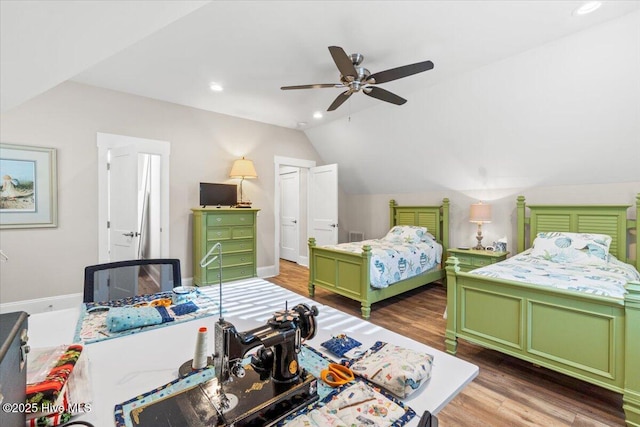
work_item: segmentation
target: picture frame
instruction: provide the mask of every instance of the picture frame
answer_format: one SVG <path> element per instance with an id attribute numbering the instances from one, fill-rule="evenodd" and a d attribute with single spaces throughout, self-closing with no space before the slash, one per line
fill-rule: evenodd
<path id="1" fill-rule="evenodd" d="M 56 148 L 50 148 L 0 143 L 0 229 L 57 227 L 57 169 Z"/>

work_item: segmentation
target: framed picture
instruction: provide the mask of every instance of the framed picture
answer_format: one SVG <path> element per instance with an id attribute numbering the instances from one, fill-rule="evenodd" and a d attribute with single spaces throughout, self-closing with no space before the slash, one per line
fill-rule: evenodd
<path id="1" fill-rule="evenodd" d="M 24 228 L 57 227 L 57 191 L 56 150 L 52 148 L 26 146 L 7 144 L 0 144 L 0 228 Z"/>

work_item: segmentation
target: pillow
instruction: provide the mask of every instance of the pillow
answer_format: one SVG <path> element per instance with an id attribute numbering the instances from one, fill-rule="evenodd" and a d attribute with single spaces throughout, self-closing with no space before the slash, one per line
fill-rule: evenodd
<path id="1" fill-rule="evenodd" d="M 354 374 L 382 387 L 401 398 L 405 398 L 417 390 L 421 384 L 431 378 L 431 371 L 434 357 L 429 354 L 382 342 L 377 342 L 363 357 L 347 362 L 348 367 L 352 370 Z"/>
<path id="2" fill-rule="evenodd" d="M 563 232 L 547 232 L 545 233 L 538 233 L 533 243 L 531 255 L 549 260 L 553 262 L 572 262 L 586 260 L 595 258 L 606 261 L 608 259 L 609 249 L 612 240 L 611 236 L 600 234 L 577 233 Z"/>
<path id="3" fill-rule="evenodd" d="M 406 243 L 417 243 L 431 239 L 435 240 L 435 238 L 428 232 L 426 227 L 405 225 L 403 226 L 397 225 L 390 230 L 384 238 L 384 240 L 397 241 L 399 240 Z"/>

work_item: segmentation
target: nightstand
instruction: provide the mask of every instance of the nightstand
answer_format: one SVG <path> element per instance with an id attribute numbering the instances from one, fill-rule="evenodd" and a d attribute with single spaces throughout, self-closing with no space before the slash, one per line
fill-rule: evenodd
<path id="1" fill-rule="evenodd" d="M 495 263 L 505 260 L 510 252 L 499 252 L 482 250 L 466 249 L 449 249 L 448 252 L 450 256 L 455 256 L 459 261 L 459 267 L 462 272 L 467 272 L 471 270 Z"/>

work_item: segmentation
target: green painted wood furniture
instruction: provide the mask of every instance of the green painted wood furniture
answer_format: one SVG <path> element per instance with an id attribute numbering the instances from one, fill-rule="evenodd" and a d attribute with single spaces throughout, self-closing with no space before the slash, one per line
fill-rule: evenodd
<path id="1" fill-rule="evenodd" d="M 309 238 L 309 294 L 313 298 L 316 286 L 325 289 L 360 302 L 362 317 L 366 319 L 370 317 L 372 304 L 444 278 L 445 274 L 444 268 L 438 268 L 414 277 L 400 281 L 381 289 L 370 287 L 370 271 L 371 249 L 368 245 L 363 246 L 362 254 L 349 253 L 317 246 L 314 238 Z M 449 244 L 449 200 L 445 198 L 441 206 L 397 206 L 394 200 L 390 200 L 390 228 L 396 225 L 414 225 L 426 227 L 443 246 L 443 260 Z"/>
<path id="2" fill-rule="evenodd" d="M 456 354 L 458 338 L 504 353 L 623 394 L 623 405 L 627 425 L 640 427 L 640 282 L 631 282 L 626 285 L 627 292 L 624 299 L 605 297 L 491 278 L 462 272 L 455 256 L 446 261 L 448 315 L 445 339 L 447 352 Z M 562 231 L 607 234 L 613 238 L 609 253 L 637 267 L 640 266 L 640 251 L 636 250 L 632 260 L 627 254 L 640 233 L 640 220 L 627 220 L 628 206 L 525 206 L 524 196 L 517 199 L 518 237 L 518 252 L 525 250 L 538 232 Z M 640 211 L 640 193 L 636 201 L 636 216 Z M 526 207 L 531 213 L 526 217 Z"/>
<path id="3" fill-rule="evenodd" d="M 510 252 L 500 252 L 483 250 L 467 249 L 449 249 L 448 252 L 450 256 L 454 256 L 458 259 L 460 271 L 465 272 L 488 265 L 505 260 Z"/>
<path id="4" fill-rule="evenodd" d="M 216 284 L 220 282 L 220 273 L 224 282 L 257 276 L 256 242 L 257 230 L 257 214 L 260 209 L 216 208 L 193 208 L 193 276 L 193 283 L 197 286 Z M 222 272 L 219 271 L 219 265 L 217 261 L 212 263 L 205 268 L 200 267 L 200 262 L 203 257 L 217 242 L 221 242 L 222 252 Z"/>

